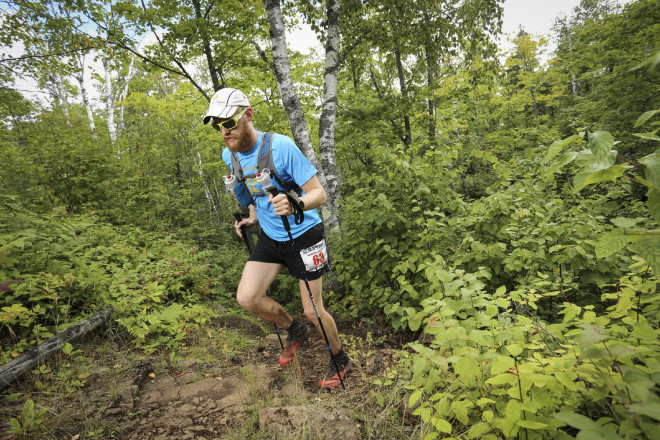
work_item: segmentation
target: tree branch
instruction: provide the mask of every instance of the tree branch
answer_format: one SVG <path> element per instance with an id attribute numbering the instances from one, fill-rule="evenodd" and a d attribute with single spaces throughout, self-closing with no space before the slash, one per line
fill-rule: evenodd
<path id="1" fill-rule="evenodd" d="M 251 40 L 252 45 L 254 46 L 259 56 L 271 69 L 272 71 L 273 67 L 272 62 L 269 60 L 266 54 L 261 48 L 255 40 L 253 40 L 255 39 Z"/>
<path id="2" fill-rule="evenodd" d="M 172 59 L 179 68 L 183 74 L 204 97 L 210 102 L 210 98 L 207 94 L 197 83 L 190 75 L 186 70 L 182 63 L 178 59 L 173 56 Z M 161 48 L 166 49 L 165 46 L 157 32 L 154 29 L 152 23 L 149 23 L 149 28 L 154 34 Z M 144 5 L 144 0 L 140 0 L 145 13 L 147 10 L 145 3 Z"/>
<path id="3" fill-rule="evenodd" d="M 85 51 L 89 51 L 93 48 L 86 47 L 88 48 L 82 48 L 64 52 L 44 54 L 34 55 L 27 55 L 15 58 L 8 58 L 0 59 L 0 63 L 16 61 L 19 61 L 36 58 L 43 58 L 54 57 L 58 56 L 69 55 L 79 52 Z"/>

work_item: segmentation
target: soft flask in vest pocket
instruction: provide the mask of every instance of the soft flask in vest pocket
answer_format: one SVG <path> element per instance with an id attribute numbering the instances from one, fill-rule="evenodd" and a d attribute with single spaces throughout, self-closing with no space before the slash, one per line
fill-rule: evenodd
<path id="1" fill-rule="evenodd" d="M 232 175 L 223 175 L 223 181 L 224 181 L 226 190 L 234 195 L 238 202 L 243 206 L 247 206 L 252 203 L 252 199 L 244 186 L 240 184 L 236 176 Z"/>

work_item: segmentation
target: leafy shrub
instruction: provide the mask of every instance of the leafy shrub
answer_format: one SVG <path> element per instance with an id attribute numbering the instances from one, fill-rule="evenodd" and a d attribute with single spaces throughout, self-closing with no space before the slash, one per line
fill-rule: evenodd
<path id="1" fill-rule="evenodd" d="M 107 305 L 114 306 L 114 318 L 136 337 L 136 342 L 149 351 L 163 347 L 175 348 L 184 337 L 189 328 L 204 322 L 211 314 L 210 308 L 203 305 L 209 299 L 231 297 L 234 290 L 240 263 L 230 251 L 231 245 L 217 259 L 214 252 L 195 248 L 180 242 L 174 237 L 152 232 L 146 232 L 134 227 L 118 227 L 99 222 L 93 215 L 69 215 L 61 209 L 46 215 L 38 215 L 24 208 L 12 197 L 1 197 L 2 209 L 0 216 L 3 232 L 0 236 L 0 276 L 6 281 L 1 286 L 4 294 L 0 298 L 0 338 L 3 342 L 2 360 L 5 361 Z M 219 272 L 218 263 L 224 265 L 224 272 Z"/>
<path id="2" fill-rule="evenodd" d="M 524 431 L 526 438 L 568 438 L 579 429 L 578 438 L 651 438 L 660 428 L 660 330 L 657 324 L 660 313 L 660 304 L 656 234 L 642 225 L 654 223 L 642 218 L 611 218 L 613 225 L 627 229 L 612 232 L 604 220 L 619 213 L 602 202 L 619 192 L 613 191 L 605 195 L 594 194 L 578 204 L 579 210 L 563 209 L 560 201 L 538 202 L 530 195 L 491 212 L 484 210 L 468 228 L 477 237 L 505 237 L 512 232 L 526 232 L 507 241 L 497 252 L 484 247 L 473 249 L 489 256 L 482 259 L 459 257 L 448 263 L 439 255 L 416 268 L 427 275 L 428 287 L 418 308 L 396 303 L 385 308 L 395 324 L 426 332 L 425 343 L 414 343 L 400 371 L 409 371 L 409 405 L 418 405 L 415 413 L 435 430 L 425 438 L 429 440 L 445 433 L 470 438 L 510 438 Z M 588 185 L 619 178 L 627 170 L 614 163 L 613 140 L 608 133 L 602 132 L 589 135 L 589 150 L 565 153 L 571 158 L 582 157 L 574 183 L 575 193 Z M 562 277 L 562 264 L 576 271 L 595 268 L 604 276 L 598 280 L 600 295 L 579 296 L 580 280 Z M 655 221 L 658 209 L 654 201 L 658 164 L 653 154 L 642 159 L 646 178 L 634 177 L 649 186 L 649 212 Z M 493 280 L 506 280 L 501 274 L 529 266 L 536 271 L 519 283 L 492 289 Z M 567 139 L 551 146 L 547 159 L 555 156 L 572 141 Z M 530 236 L 535 240 L 546 238 L 552 230 L 551 240 L 526 247 L 516 245 Z M 561 157 L 545 172 L 548 176 L 571 161 Z M 537 199 L 544 200 L 541 184 L 531 186 Z M 642 257 L 616 254 L 628 247 Z M 644 214 L 639 204 L 632 203 L 634 216 Z M 498 260 L 506 265 L 498 272 L 493 266 Z M 507 213 L 518 213 L 519 223 L 515 223 Z M 486 263 L 472 272 L 463 269 Z M 561 211 L 561 223 L 554 219 L 557 211 Z M 537 211 L 523 210 L 522 206 L 537 207 Z M 523 188 L 514 188 L 517 194 L 527 194 Z M 521 267 L 507 267 L 516 261 Z"/>
<path id="3" fill-rule="evenodd" d="M 432 424 L 437 432 L 476 438 L 512 437 L 525 430 L 530 438 L 568 438 L 573 431 L 565 425 L 586 431 L 583 438 L 650 438 L 659 427 L 658 399 L 660 331 L 654 324 L 660 311 L 660 298 L 656 290 L 658 277 L 649 275 L 644 265 L 638 262 L 633 265 L 633 271 L 620 279 L 618 285 L 611 285 L 601 299 L 608 306 L 604 314 L 595 314 L 593 306 L 580 307 L 567 301 L 561 305 L 562 322 L 549 325 L 536 317 L 539 298 L 559 293 L 534 289 L 507 292 L 504 287 L 488 294 L 478 281 L 484 274 L 467 274 L 458 270 L 448 270 L 441 273 L 442 286 L 434 295 L 422 301 L 423 310 L 407 317 L 412 327 L 423 322 L 425 332 L 433 338 L 428 345 L 411 343 L 412 354 L 404 361 L 410 368 L 410 405 L 423 400 L 415 412 L 426 423 Z"/>

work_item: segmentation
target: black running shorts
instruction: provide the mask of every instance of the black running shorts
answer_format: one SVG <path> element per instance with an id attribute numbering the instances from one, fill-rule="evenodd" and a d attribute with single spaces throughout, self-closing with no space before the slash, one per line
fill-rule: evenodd
<path id="1" fill-rule="evenodd" d="M 255 247 L 252 251 L 248 261 L 252 261 L 268 263 L 283 264 L 288 268 L 290 274 L 299 279 L 315 280 L 321 277 L 324 272 L 329 272 L 330 268 L 327 247 L 324 237 L 323 223 L 314 226 L 294 240 L 295 248 L 290 240 L 282 242 L 274 240 L 262 232 Z"/>

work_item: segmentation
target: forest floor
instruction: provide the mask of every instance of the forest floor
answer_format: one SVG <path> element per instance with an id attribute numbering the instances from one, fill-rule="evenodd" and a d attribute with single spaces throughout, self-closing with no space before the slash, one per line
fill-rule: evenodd
<path id="1" fill-rule="evenodd" d="M 37 439 L 56 439 L 79 440 L 90 438 L 138 440 L 285 439 L 408 439 L 421 433 L 404 406 L 401 393 L 373 384 L 374 379 L 392 373 L 397 352 L 412 336 L 397 334 L 388 329 L 368 328 L 364 325 L 338 321 L 341 338 L 354 364 L 345 379 L 345 389 L 321 390 L 317 384 L 327 371 L 329 360 L 328 348 L 316 333 L 305 343 L 295 363 L 287 368 L 279 367 L 278 359 L 281 348 L 276 333 L 268 334 L 257 324 L 236 316 L 226 316 L 211 321 L 202 329 L 186 338 L 186 345 L 173 360 L 168 353 L 148 355 L 134 348 L 116 331 L 87 337 L 77 354 L 55 356 L 45 371 L 28 373 L 0 397 L 0 440 Z M 27 397 L 35 401 L 35 420 L 28 426 L 21 414 Z M 9 432 L 11 416 L 24 423 L 27 433 L 20 436 Z"/>

